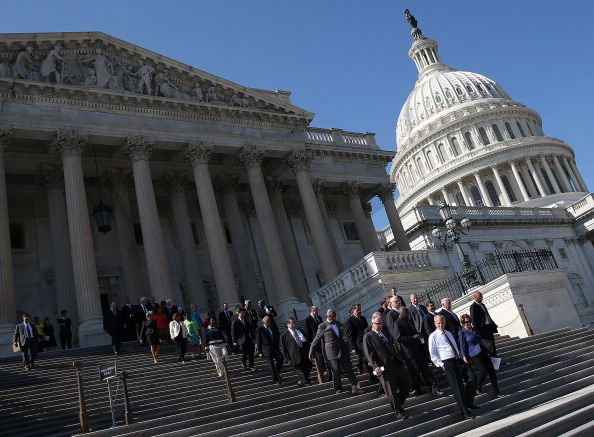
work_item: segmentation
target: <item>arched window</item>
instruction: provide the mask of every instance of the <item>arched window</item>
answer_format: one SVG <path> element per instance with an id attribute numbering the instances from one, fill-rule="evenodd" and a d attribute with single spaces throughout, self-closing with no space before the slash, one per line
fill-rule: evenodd
<path id="1" fill-rule="evenodd" d="M 505 122 L 505 127 L 507 132 L 511 139 L 515 139 L 516 138 L 510 125 L 508 122 Z"/>
<path id="2" fill-rule="evenodd" d="M 418 173 L 414 167 L 412 163 L 410 164 L 409 165 L 409 173 L 411 176 L 411 177 L 413 180 L 419 177 Z"/>
<path id="3" fill-rule="evenodd" d="M 447 155 L 446 149 L 443 144 L 444 143 L 440 143 L 438 146 L 438 153 L 442 163 L 446 162 L 448 158 L 448 153 Z"/>
<path id="4" fill-rule="evenodd" d="M 475 147 L 473 142 L 472 137 L 470 132 L 465 132 L 464 135 L 468 150 L 473 150 Z"/>
<path id="5" fill-rule="evenodd" d="M 510 183 L 506 175 L 502 175 L 501 178 L 505 189 L 509 197 L 511 202 L 515 202 L 517 199 Z"/>
<path id="6" fill-rule="evenodd" d="M 494 206 L 500 206 L 501 204 L 496 190 L 493 184 L 489 179 L 485 183 L 485 187 L 490 198 Z"/>
<path id="7" fill-rule="evenodd" d="M 417 157 L 416 161 L 420 172 L 423 177 L 427 172 L 425 166 L 421 157 Z"/>
<path id="8" fill-rule="evenodd" d="M 503 138 L 499 128 L 498 125 L 494 124 L 493 123 L 492 127 L 493 130 L 497 141 L 503 141 Z"/>
<path id="9" fill-rule="evenodd" d="M 519 131 L 522 137 L 526 137 L 526 136 L 522 127 L 519 121 L 517 121 L 516 124 Z"/>
<path id="10" fill-rule="evenodd" d="M 438 163 L 436 161 L 434 153 L 430 150 L 428 150 L 426 156 L 427 154 L 427 159 L 430 169 L 435 169 L 438 167 Z"/>
<path id="11" fill-rule="evenodd" d="M 456 137 L 452 137 L 451 140 L 452 152 L 454 156 L 458 156 L 459 154 L 459 146 L 458 141 Z"/>
<path id="12" fill-rule="evenodd" d="M 460 96 L 464 95 L 463 94 L 463 91 L 461 87 L 458 85 L 456 85 L 455 89 L 457 94 Z"/>
<path id="13" fill-rule="evenodd" d="M 475 205 L 479 206 L 480 207 L 484 206 L 484 205 L 479 189 L 475 186 L 471 186 L 470 189 L 470 193 L 474 201 Z"/>
<path id="14" fill-rule="evenodd" d="M 455 192 L 455 196 L 456 204 L 459 206 L 466 206 L 465 202 L 464 201 L 463 195 L 459 192 L 457 192 L 456 194 Z"/>
<path id="15" fill-rule="evenodd" d="M 481 138 L 483 145 L 487 145 L 491 143 L 490 142 L 486 132 L 484 128 L 480 126 L 479 130 L 479 134 Z"/>

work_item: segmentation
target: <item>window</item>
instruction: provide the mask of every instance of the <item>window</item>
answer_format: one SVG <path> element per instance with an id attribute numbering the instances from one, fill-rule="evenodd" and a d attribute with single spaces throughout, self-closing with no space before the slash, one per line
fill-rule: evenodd
<path id="1" fill-rule="evenodd" d="M 501 178 L 505 189 L 509 197 L 511 202 L 515 202 L 517 199 L 509 181 L 507 177 L 508 176 L 502 175 Z"/>
<path id="2" fill-rule="evenodd" d="M 475 205 L 479 206 L 480 207 L 484 206 L 484 205 L 479 189 L 475 186 L 471 186 L 470 189 L 470 193 L 474 201 Z"/>
<path id="3" fill-rule="evenodd" d="M 477 89 L 478 87 L 479 92 L 483 93 L 484 91 L 480 83 L 478 84 L 477 85 Z"/>
<path id="4" fill-rule="evenodd" d="M 459 148 L 458 141 L 456 137 L 452 137 L 451 140 L 452 151 L 454 156 L 458 156 L 459 154 Z"/>
<path id="5" fill-rule="evenodd" d="M 198 228 L 196 223 L 192 222 L 191 225 L 191 227 L 193 238 L 195 245 L 199 246 L 201 243 L 200 239 L 200 235 L 198 231 Z"/>
<path id="6" fill-rule="evenodd" d="M 498 125 L 494 124 L 493 123 L 492 127 L 493 130 L 497 141 L 503 141 L 503 138 L 499 128 Z"/>
<path id="7" fill-rule="evenodd" d="M 516 122 L 517 127 L 522 137 L 526 137 L 526 136 L 522 127 L 520 123 L 518 122 Z"/>
<path id="8" fill-rule="evenodd" d="M 462 195 L 460 192 L 456 192 L 455 195 L 456 204 L 459 206 L 466 206 L 466 204 Z"/>
<path id="9" fill-rule="evenodd" d="M 565 260 L 569 259 L 568 258 L 565 248 L 558 248 L 558 252 L 561 259 Z"/>
<path id="10" fill-rule="evenodd" d="M 427 158 L 429 165 L 430 169 L 434 169 L 437 168 L 438 165 L 435 159 L 435 157 L 432 151 L 430 150 L 428 151 L 427 152 Z"/>
<path id="11" fill-rule="evenodd" d="M 140 223 L 136 222 L 138 223 L 134 223 L 133 227 L 134 229 L 134 235 L 136 243 L 137 246 L 142 247 L 143 245 L 143 238 L 142 231 Z"/>
<path id="12" fill-rule="evenodd" d="M 423 162 L 421 157 L 417 157 L 417 164 L 420 172 L 423 176 L 427 173 Z"/>
<path id="13" fill-rule="evenodd" d="M 516 138 L 509 123 L 507 122 L 506 121 L 505 126 L 506 130 L 508 134 L 511 139 L 515 139 Z"/>
<path id="14" fill-rule="evenodd" d="M 471 133 L 469 132 L 465 132 L 464 135 L 468 149 L 469 150 L 473 150 L 475 147 L 473 142 Z"/>
<path id="15" fill-rule="evenodd" d="M 447 161 L 448 156 L 445 149 L 443 144 L 441 142 L 438 146 L 438 150 L 442 163 L 446 161 Z"/>
<path id="16" fill-rule="evenodd" d="M 449 88 L 446 88 L 445 91 L 445 95 L 447 99 L 451 100 L 453 97 L 453 96 Z"/>
<path id="17" fill-rule="evenodd" d="M 463 91 L 461 87 L 457 85 L 455 88 L 456 92 L 459 96 L 462 96 L 463 95 Z"/>
<path id="18" fill-rule="evenodd" d="M 485 186 L 487 190 L 487 192 L 494 206 L 500 206 L 501 204 L 496 190 L 493 184 L 490 180 L 489 180 L 485 182 Z"/>
<path id="19" fill-rule="evenodd" d="M 468 82 L 466 85 L 466 87 L 467 91 L 471 94 L 475 93 L 474 92 L 474 90 Z"/>
<path id="20" fill-rule="evenodd" d="M 359 241 L 359 238 L 355 223 L 356 222 L 350 221 L 344 221 L 346 222 L 342 222 L 342 224 L 345 240 L 348 242 L 352 242 Z"/>
<path id="21" fill-rule="evenodd" d="M 479 127 L 479 132 L 483 145 L 487 145 L 491 143 L 490 142 L 485 129 L 483 127 Z"/>
<path id="22" fill-rule="evenodd" d="M 435 100 L 439 105 L 442 101 L 442 99 L 439 93 L 435 93 Z"/>
<path id="23" fill-rule="evenodd" d="M 24 223 L 10 223 L 9 226 L 11 249 L 26 249 L 25 242 L 25 227 Z"/>

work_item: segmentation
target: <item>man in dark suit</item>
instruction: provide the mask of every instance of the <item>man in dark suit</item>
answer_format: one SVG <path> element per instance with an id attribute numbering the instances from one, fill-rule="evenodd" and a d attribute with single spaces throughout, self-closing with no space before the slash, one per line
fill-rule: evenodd
<path id="1" fill-rule="evenodd" d="M 411 387 L 412 382 L 408 373 L 405 363 L 394 346 L 393 342 L 388 339 L 382 331 L 382 326 L 383 322 L 381 313 L 375 312 L 372 317 L 372 329 L 364 335 L 363 345 L 365 354 L 367 361 L 371 366 L 375 374 L 380 377 L 380 381 L 382 385 L 395 414 L 397 419 L 403 419 L 407 417 L 403 407 L 402 407 L 407 397 Z"/>
<path id="2" fill-rule="evenodd" d="M 310 315 L 304 319 L 304 324 L 303 331 L 308 341 L 311 342 L 315 336 L 317 332 L 318 327 L 323 321 L 321 317 L 318 313 L 318 308 L 315 306 L 310 306 Z M 319 370 L 322 375 L 326 373 L 326 367 L 323 349 L 321 343 L 314 349 L 315 358 L 317 361 L 320 368 Z"/>
<path id="3" fill-rule="evenodd" d="M 358 355 L 358 370 L 360 374 L 368 373 L 363 347 L 363 337 L 365 330 L 368 326 L 368 322 L 361 314 L 361 304 L 357 303 L 352 308 L 350 316 L 345 323 L 345 333 L 352 352 Z"/>
<path id="4" fill-rule="evenodd" d="M 273 307 L 266 304 L 265 300 L 262 299 L 258 301 L 258 311 L 257 311 L 259 319 L 262 320 L 267 315 L 271 320 L 271 329 L 278 331 L 278 326 L 275 319 L 277 316 L 277 314 Z"/>
<path id="5" fill-rule="evenodd" d="M 427 304 L 427 313 L 423 319 L 423 326 L 425 337 L 426 342 L 429 336 L 435 329 L 434 319 L 435 313 L 435 305 L 431 300 Z"/>
<path id="6" fill-rule="evenodd" d="M 446 323 L 445 329 L 450 332 L 457 342 L 458 337 L 458 333 L 461 327 L 460 322 L 458 317 L 451 309 L 451 299 L 447 298 L 443 298 L 441 302 L 442 306 L 436 314 L 443 315 Z"/>
<path id="7" fill-rule="evenodd" d="M 490 315 L 487 308 L 483 303 L 483 297 L 481 292 L 477 291 L 474 294 L 474 301 L 470 307 L 470 316 L 473 322 L 474 326 L 478 329 L 483 345 L 487 350 L 491 356 L 497 357 L 497 353 L 495 344 L 494 333 L 497 333 L 498 326 L 493 320 Z"/>
<path id="8" fill-rule="evenodd" d="M 283 358 L 280 349 L 280 337 L 279 332 L 271 328 L 271 317 L 265 316 L 262 321 L 262 325 L 257 327 L 257 334 L 256 349 L 260 358 L 265 358 L 274 384 L 281 384 L 280 372 L 282 368 Z"/>
<path id="9" fill-rule="evenodd" d="M 244 301 L 246 312 L 246 319 L 247 321 L 251 326 L 254 332 L 257 330 L 258 326 L 258 322 L 259 320 L 257 312 L 252 306 L 252 303 L 250 299 Z"/>
<path id="10" fill-rule="evenodd" d="M 136 324 L 135 308 L 131 305 L 129 297 L 124 297 L 124 304 L 121 310 L 122 311 L 124 326 L 123 325 L 124 331 L 123 337 L 124 341 L 133 341 L 137 339 Z"/>
<path id="11" fill-rule="evenodd" d="M 396 296 L 392 296 L 389 300 L 388 306 L 388 310 L 384 314 L 384 320 L 385 328 L 387 329 L 396 345 L 398 343 L 399 335 L 397 328 L 396 323 L 399 317 L 399 308 L 401 307 L 400 300 Z"/>
<path id="12" fill-rule="evenodd" d="M 417 294 L 413 293 L 409 295 L 411 305 L 409 307 L 409 315 L 410 319 L 413 323 L 418 332 L 424 334 L 423 319 L 427 312 L 427 308 L 423 305 L 419 303 Z"/>
<path id="13" fill-rule="evenodd" d="M 341 377 L 343 369 L 351 383 L 352 393 L 355 394 L 361 390 L 353 371 L 348 346 L 343 337 L 343 330 L 342 326 L 336 319 L 336 313 L 332 308 L 327 311 L 327 320 L 319 325 L 316 335 L 312 341 L 310 348 L 309 355 L 313 360 L 315 347 L 322 342 L 328 364 L 332 371 L 333 375 L 333 387 L 337 393 L 342 392 L 342 384 Z"/>
<path id="14" fill-rule="evenodd" d="M 72 322 L 68 314 L 67 310 L 62 310 L 58 319 L 59 333 L 62 350 L 66 348 L 71 349 L 72 347 Z"/>
<path id="15" fill-rule="evenodd" d="M 13 341 L 14 346 L 18 346 L 21 350 L 24 368 L 28 370 L 33 369 L 38 349 L 38 341 L 36 329 L 31 323 L 31 318 L 29 314 L 23 314 L 23 323 L 16 325 Z"/>
<path id="16" fill-rule="evenodd" d="M 151 305 L 146 297 L 141 297 L 139 300 L 139 304 L 134 306 L 137 336 L 142 343 L 143 344 L 147 344 L 146 339 L 140 338 L 140 335 L 142 328 L 143 323 L 146 321 L 146 315 L 149 311 L 153 311 L 153 306 Z"/>
<path id="17" fill-rule="evenodd" d="M 238 317 L 233 321 L 231 329 L 231 336 L 234 347 L 240 347 L 242 352 L 242 365 L 244 369 L 254 371 L 254 333 L 249 324 L 245 319 L 245 309 L 241 307 L 238 311 Z"/>
<path id="18" fill-rule="evenodd" d="M 112 339 L 112 347 L 115 355 L 120 354 L 121 344 L 122 341 L 124 321 L 122 312 L 119 309 L 118 311 L 116 302 L 112 302 L 109 310 L 105 314 L 103 324 L 103 328 L 108 332 Z"/>
<path id="19" fill-rule="evenodd" d="M 223 303 L 223 309 L 219 312 L 218 317 L 218 324 L 219 328 L 223 331 L 226 337 L 226 341 L 228 345 L 232 345 L 232 339 L 231 330 L 233 318 L 233 311 L 229 310 L 228 303 Z"/>
<path id="20" fill-rule="evenodd" d="M 290 363 L 294 370 L 297 374 L 299 379 L 297 384 L 300 386 L 311 385 L 310 374 L 312 367 L 312 363 L 308 356 L 310 345 L 308 340 L 304 333 L 296 326 L 296 320 L 292 317 L 287 318 L 287 331 L 282 334 L 281 339 L 281 349 L 286 361 Z"/>

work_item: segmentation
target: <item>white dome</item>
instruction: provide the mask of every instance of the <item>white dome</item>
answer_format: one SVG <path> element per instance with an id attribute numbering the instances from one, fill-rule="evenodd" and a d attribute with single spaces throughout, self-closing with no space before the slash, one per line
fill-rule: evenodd
<path id="1" fill-rule="evenodd" d="M 402 108 L 396 126 L 396 142 L 399 147 L 406 146 L 407 138 L 415 128 L 421 127 L 426 123 L 430 123 L 433 118 L 439 116 L 446 110 L 471 101 L 478 101 L 496 98 L 500 99 L 511 100 L 505 91 L 494 81 L 480 74 L 469 72 L 458 71 L 442 64 L 442 68 L 434 69 L 421 77 L 417 82 Z"/>

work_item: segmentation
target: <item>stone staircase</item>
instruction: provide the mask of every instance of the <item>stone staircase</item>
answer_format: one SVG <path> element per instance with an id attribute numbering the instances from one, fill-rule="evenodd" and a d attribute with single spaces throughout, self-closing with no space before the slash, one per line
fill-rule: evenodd
<path id="1" fill-rule="evenodd" d="M 238 402 L 228 404 L 222 382 L 216 375 L 212 361 L 197 360 L 184 364 L 176 363 L 172 347 L 163 348 L 161 363 L 153 364 L 146 349 L 133 344 L 126 344 L 117 360 L 118 370 L 127 370 L 133 421 L 131 425 L 111 428 L 106 382 L 99 382 L 97 364 L 115 361 L 108 347 L 42 353 L 38 359 L 39 368 L 29 372 L 24 371 L 17 357 L 0 360 L 0 436 L 65 436 L 79 433 L 75 373 L 71 363 L 75 359 L 83 361 L 90 426 L 93 430 L 88 436 L 282 436 L 374 436 L 411 435 L 447 436 L 451 435 L 512 436 L 551 435 L 594 436 L 594 346 L 594 330 L 582 328 L 554 331 L 520 340 L 502 337 L 497 340 L 498 351 L 506 364 L 498 373 L 503 398 L 493 398 L 488 384 L 484 394 L 477 396 L 476 419 L 459 422 L 455 405 L 440 370 L 434 371 L 447 396 L 437 397 L 423 395 L 407 400 L 406 407 L 411 419 L 396 422 L 385 398 L 377 398 L 375 386 L 367 386 L 367 376 L 358 376 L 366 392 L 358 395 L 335 394 L 330 383 L 302 388 L 297 387 L 295 377 L 287 367 L 283 371 L 283 385 L 273 385 L 261 361 L 257 359 L 258 371 L 254 374 L 243 371 L 238 356 L 231 356 L 230 373 Z M 121 396 L 116 403 L 116 417 L 118 425 L 122 424 L 123 410 Z"/>

